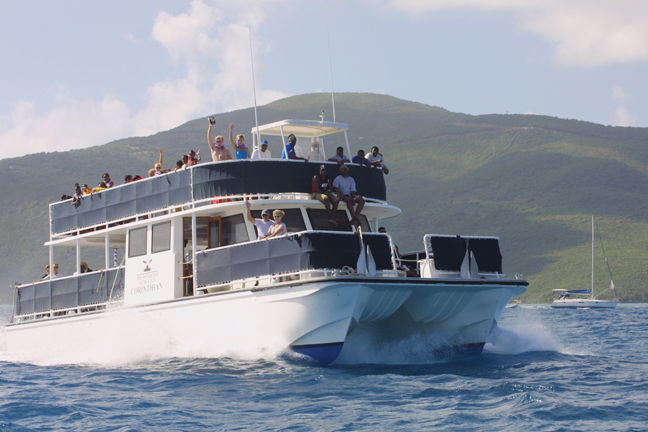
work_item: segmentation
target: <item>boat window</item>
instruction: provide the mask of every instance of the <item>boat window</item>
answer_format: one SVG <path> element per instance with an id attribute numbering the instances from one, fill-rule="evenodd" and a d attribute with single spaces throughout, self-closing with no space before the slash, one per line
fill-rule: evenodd
<path id="1" fill-rule="evenodd" d="M 131 229 L 129 232 L 129 258 L 145 255 L 147 251 L 147 227 L 140 227 L 142 228 Z"/>
<path id="2" fill-rule="evenodd" d="M 287 232 L 300 232 L 306 230 L 305 222 L 304 221 L 300 209 L 283 209 L 285 215 L 282 221 L 286 224 Z M 261 219 L 261 210 L 251 210 L 252 217 Z"/>
<path id="3" fill-rule="evenodd" d="M 220 246 L 221 232 L 221 217 L 213 217 L 209 218 L 208 231 L 208 248 L 214 248 Z"/>
<path id="4" fill-rule="evenodd" d="M 315 209 L 309 208 L 307 212 L 309 219 L 314 230 L 339 231 L 352 231 L 352 229 L 346 214 L 345 210 L 336 210 L 336 216 L 337 226 L 332 225 L 328 220 L 328 212 L 324 209 Z"/>
<path id="5" fill-rule="evenodd" d="M 170 250 L 171 221 L 167 222 L 156 224 L 152 226 L 152 253 L 155 253 Z"/>
<path id="6" fill-rule="evenodd" d="M 248 241 L 249 239 L 243 215 L 239 214 L 221 218 L 221 246 L 239 243 Z"/>
<path id="7" fill-rule="evenodd" d="M 362 227 L 362 231 L 365 232 L 370 232 L 372 231 L 370 225 L 366 216 L 362 214 L 361 213 L 358 217 L 358 219 L 360 222 L 360 226 Z"/>

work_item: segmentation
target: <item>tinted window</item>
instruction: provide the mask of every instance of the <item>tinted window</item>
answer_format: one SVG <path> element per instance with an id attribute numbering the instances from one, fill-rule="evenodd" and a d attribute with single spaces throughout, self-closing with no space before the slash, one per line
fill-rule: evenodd
<path id="1" fill-rule="evenodd" d="M 129 231 L 129 258 L 138 256 L 145 255 L 147 251 L 147 228 L 142 226 L 141 228 L 133 229 Z"/>
<path id="2" fill-rule="evenodd" d="M 360 226 L 362 227 L 362 231 L 365 232 L 370 232 L 372 231 L 369 223 L 367 218 L 364 214 L 360 214 L 358 218 L 360 222 Z"/>
<path id="3" fill-rule="evenodd" d="M 170 250 L 170 244 L 171 222 L 166 222 L 158 224 L 152 226 L 152 253 Z"/>
<path id="4" fill-rule="evenodd" d="M 324 209 L 307 209 L 307 213 L 314 230 L 344 231 L 352 231 L 352 229 L 346 214 L 345 210 L 337 210 L 336 215 L 337 227 L 328 221 L 328 212 Z"/>
<path id="5" fill-rule="evenodd" d="M 221 246 L 233 244 L 248 241 L 249 239 L 243 216 L 244 215 L 239 214 L 221 218 Z"/>
<path id="6" fill-rule="evenodd" d="M 220 246 L 220 227 L 221 219 L 217 219 L 209 221 L 209 248 L 214 248 Z"/>

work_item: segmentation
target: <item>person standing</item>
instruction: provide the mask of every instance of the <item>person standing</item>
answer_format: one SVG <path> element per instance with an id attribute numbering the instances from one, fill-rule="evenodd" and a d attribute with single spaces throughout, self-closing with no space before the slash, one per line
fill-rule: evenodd
<path id="1" fill-rule="evenodd" d="M 350 162 L 347 156 L 345 154 L 344 156 L 344 151 L 343 147 L 339 146 L 336 150 L 336 154 L 329 158 L 328 161 L 338 163 L 338 165 L 342 165 L 342 164 Z"/>
<path id="2" fill-rule="evenodd" d="M 261 214 L 262 218 L 260 219 L 253 217 L 250 211 L 250 204 L 248 200 L 245 201 L 246 211 L 246 215 L 247 219 L 257 227 L 258 239 L 262 239 L 266 237 L 270 228 L 274 223 L 271 219 L 272 212 L 268 209 L 264 209 Z"/>
<path id="3" fill-rule="evenodd" d="M 287 229 L 285 223 L 282 222 L 282 220 L 285 215 L 284 211 L 278 209 L 273 211 L 273 215 L 274 223 L 269 229 L 267 234 L 265 238 L 275 237 L 283 235 L 287 233 Z"/>
<path id="4" fill-rule="evenodd" d="M 234 141 L 233 136 L 234 123 L 229 123 L 229 140 L 235 151 L 236 159 L 250 159 L 250 154 L 248 148 L 245 143 L 245 138 L 243 134 L 238 134 L 236 137 L 236 142 Z"/>
<path id="5" fill-rule="evenodd" d="M 224 137 L 220 135 L 216 136 L 212 142 L 212 130 L 216 122 L 215 117 L 211 116 L 209 119 L 209 123 L 207 131 L 207 140 L 210 150 L 213 162 L 223 161 L 232 159 L 231 153 L 229 149 L 225 147 L 224 142 Z"/>
<path id="6" fill-rule="evenodd" d="M 251 159 L 257 160 L 260 159 L 268 159 L 272 158 L 271 153 L 268 149 L 268 141 L 266 140 L 262 140 L 260 148 L 255 149 L 252 154 Z"/>
<path id="7" fill-rule="evenodd" d="M 295 150 L 295 145 L 297 141 L 295 134 L 290 134 L 287 139 L 287 141 L 282 150 L 281 159 L 303 160 L 307 162 L 308 160 L 304 158 L 297 156 Z"/>

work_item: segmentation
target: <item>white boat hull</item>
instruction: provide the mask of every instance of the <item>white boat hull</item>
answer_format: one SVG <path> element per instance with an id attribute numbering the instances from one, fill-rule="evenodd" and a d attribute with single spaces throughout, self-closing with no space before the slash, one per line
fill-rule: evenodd
<path id="1" fill-rule="evenodd" d="M 342 349 L 351 350 L 367 342 L 358 340 L 360 334 L 369 335 L 376 341 L 398 340 L 415 334 L 434 335 L 443 342 L 441 347 L 479 353 L 496 321 L 509 300 L 525 291 L 524 285 L 509 282 L 458 281 L 391 279 L 346 278 L 342 280 L 324 280 L 291 284 L 264 289 L 221 293 L 187 298 L 155 304 L 121 308 L 94 313 L 59 317 L 19 323 L 6 327 L 7 350 L 11 352 L 44 352 L 51 358 L 84 348 L 100 346 L 107 351 L 128 346 L 128 340 L 144 340 L 149 344 L 157 337 L 161 346 L 174 347 L 177 356 L 179 346 L 186 355 L 209 355 L 222 349 L 234 350 L 243 343 L 248 347 L 252 345 L 259 349 L 291 348 L 324 363 L 334 362 Z"/>
<path id="2" fill-rule="evenodd" d="M 566 299 L 560 299 L 554 300 L 551 304 L 551 308 L 615 308 L 617 304 L 617 301 L 612 301 L 593 299 L 584 299 L 568 298 Z"/>

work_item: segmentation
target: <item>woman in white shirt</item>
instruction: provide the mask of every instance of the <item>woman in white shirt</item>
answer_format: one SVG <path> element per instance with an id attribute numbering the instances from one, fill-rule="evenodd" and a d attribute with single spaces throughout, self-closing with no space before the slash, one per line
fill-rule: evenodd
<path id="1" fill-rule="evenodd" d="M 274 210 L 273 213 L 274 224 L 268 230 L 268 232 L 265 238 L 277 237 L 283 235 L 287 233 L 287 229 L 285 223 L 282 222 L 282 218 L 286 215 L 282 210 Z"/>

